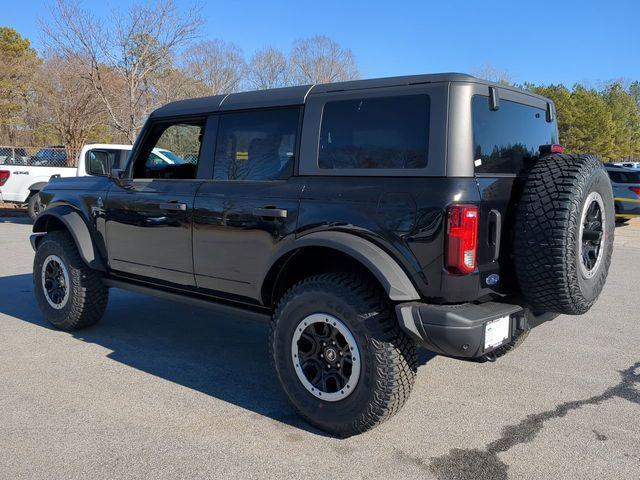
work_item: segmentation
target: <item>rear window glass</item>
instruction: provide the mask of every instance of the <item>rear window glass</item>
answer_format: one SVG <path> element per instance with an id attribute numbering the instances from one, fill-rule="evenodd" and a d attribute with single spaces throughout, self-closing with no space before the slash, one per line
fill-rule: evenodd
<path id="1" fill-rule="evenodd" d="M 610 171 L 609 169 L 608 173 L 611 180 L 616 183 L 640 183 L 640 172 L 632 172 Z"/>
<path id="2" fill-rule="evenodd" d="M 546 122 L 546 114 L 545 110 L 505 100 L 500 100 L 499 111 L 490 111 L 488 97 L 477 95 L 472 100 L 474 156 L 475 172 L 480 173 L 519 173 L 528 159 L 539 156 L 538 149 L 542 145 L 558 143 L 556 122 Z"/>
<path id="3" fill-rule="evenodd" d="M 215 155 L 214 178 L 222 180 L 269 180 L 286 179 L 293 173 L 296 139 L 300 112 L 297 107 L 259 111 L 253 111 L 225 114 L 221 116 Z"/>
<path id="4" fill-rule="evenodd" d="M 426 167 L 428 150 L 430 101 L 427 95 L 366 98 L 328 102 L 324 105 L 319 147 L 318 164 L 321 169 L 416 169 Z"/>

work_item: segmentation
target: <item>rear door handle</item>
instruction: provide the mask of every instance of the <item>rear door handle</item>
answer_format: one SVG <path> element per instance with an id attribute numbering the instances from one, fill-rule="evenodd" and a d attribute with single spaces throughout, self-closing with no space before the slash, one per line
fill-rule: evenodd
<path id="1" fill-rule="evenodd" d="M 186 211 L 187 207 L 188 206 L 184 203 L 176 202 L 166 202 L 164 203 L 160 203 L 160 208 L 161 210 L 182 211 Z"/>
<path id="2" fill-rule="evenodd" d="M 262 208 L 255 208 L 252 213 L 256 216 L 274 218 L 286 218 L 288 214 L 287 209 L 281 209 L 273 207 L 266 207 Z"/>

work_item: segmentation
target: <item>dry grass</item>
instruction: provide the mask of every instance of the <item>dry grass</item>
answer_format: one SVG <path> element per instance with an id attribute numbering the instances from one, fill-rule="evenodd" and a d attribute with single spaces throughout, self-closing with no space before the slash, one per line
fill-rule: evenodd
<path id="1" fill-rule="evenodd" d="M 9 217 L 26 215 L 27 211 L 26 208 L 21 208 L 17 205 L 12 203 L 8 203 L 0 202 L 0 217 Z"/>

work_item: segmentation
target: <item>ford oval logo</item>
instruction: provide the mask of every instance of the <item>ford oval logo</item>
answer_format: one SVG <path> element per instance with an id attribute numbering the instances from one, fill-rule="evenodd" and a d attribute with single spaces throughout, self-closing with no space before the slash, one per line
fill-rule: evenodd
<path id="1" fill-rule="evenodd" d="M 486 284 L 492 286 L 498 284 L 500 278 L 498 274 L 492 274 L 486 277 Z"/>

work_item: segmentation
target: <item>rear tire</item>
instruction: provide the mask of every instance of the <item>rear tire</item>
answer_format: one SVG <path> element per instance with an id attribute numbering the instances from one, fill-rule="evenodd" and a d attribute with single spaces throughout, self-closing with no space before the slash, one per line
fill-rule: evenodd
<path id="1" fill-rule="evenodd" d="M 532 168 L 527 177 L 517 214 L 514 249 L 516 272 L 521 291 L 534 310 L 570 314 L 582 314 L 589 310 L 599 296 L 606 281 L 612 253 L 615 223 L 614 202 L 610 180 L 601 162 L 593 155 L 575 155 L 557 154 L 540 159 Z"/>
<path id="2" fill-rule="evenodd" d="M 409 396 L 416 374 L 415 344 L 401 331 L 388 301 L 378 287 L 360 276 L 348 273 L 329 273 L 308 278 L 293 286 L 282 298 L 273 317 L 270 344 L 274 364 L 281 385 L 294 408 L 309 423 L 336 436 L 347 437 L 370 429 L 394 415 L 403 405 Z M 342 346 L 345 352 L 353 351 L 355 360 L 343 382 L 332 379 L 339 361 L 349 357 L 335 357 L 329 349 L 331 345 L 330 331 L 336 332 L 338 351 Z M 300 337 L 305 332 L 311 334 L 311 344 Z M 360 364 L 355 379 L 356 363 Z"/>
<path id="3" fill-rule="evenodd" d="M 89 326 L 98 322 L 102 317 L 108 301 L 108 288 L 103 285 L 100 273 L 88 267 L 81 258 L 74 242 L 68 233 L 63 231 L 54 231 L 47 234 L 38 246 L 34 260 L 33 278 L 36 301 L 46 320 L 59 329 L 69 331 Z"/>
<path id="4" fill-rule="evenodd" d="M 32 194 L 29 198 L 27 206 L 29 216 L 34 222 L 38 216 L 42 212 L 43 208 L 40 198 L 39 192 Z"/>

